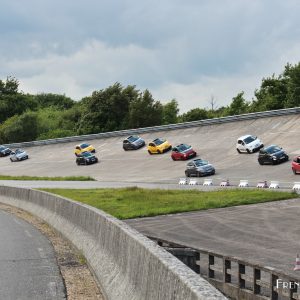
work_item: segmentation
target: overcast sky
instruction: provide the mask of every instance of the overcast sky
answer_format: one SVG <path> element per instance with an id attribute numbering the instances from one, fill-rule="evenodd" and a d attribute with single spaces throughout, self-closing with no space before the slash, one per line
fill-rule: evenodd
<path id="1" fill-rule="evenodd" d="M 140 90 L 149 89 L 156 99 L 165 102 L 174 98 L 178 101 L 181 112 L 197 107 L 208 107 L 212 96 L 219 106 L 226 105 L 241 91 L 245 91 L 246 98 L 251 100 L 263 77 L 281 73 L 287 62 L 296 63 L 300 62 L 300 0 L 190 0 L 184 1 L 180 0 L 117 0 L 113 1 L 91 0 L 80 1 L 68 0 L 0 0 L 0 79 L 5 80 L 7 76 L 16 77 L 20 82 L 20 88 L 26 93 L 53 93 L 64 94 L 76 100 L 119 81 L 123 86 L 134 85 Z"/>

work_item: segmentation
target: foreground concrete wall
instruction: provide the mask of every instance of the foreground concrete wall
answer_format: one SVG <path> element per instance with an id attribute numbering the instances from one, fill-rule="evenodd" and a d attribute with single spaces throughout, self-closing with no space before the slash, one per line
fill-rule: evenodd
<path id="1" fill-rule="evenodd" d="M 226 299 L 223 295 L 203 279 L 170 254 L 142 235 L 127 225 L 111 216 L 97 209 L 64 198 L 40 191 L 20 188 L 0 186 L 0 202 L 18 207 L 28 211 L 44 220 L 67 238 L 83 253 L 92 269 L 106 298 L 115 300 L 120 299 L 136 300 L 151 299 L 159 300 L 178 299 L 182 300 L 193 299 Z"/>

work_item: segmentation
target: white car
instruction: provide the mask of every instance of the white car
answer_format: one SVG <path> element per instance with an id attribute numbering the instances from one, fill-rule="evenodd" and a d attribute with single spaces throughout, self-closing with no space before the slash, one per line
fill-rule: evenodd
<path id="1" fill-rule="evenodd" d="M 243 152 L 252 153 L 264 147 L 264 146 L 261 140 L 259 140 L 256 136 L 250 135 L 245 135 L 238 138 L 236 146 L 237 152 L 239 153 Z"/>
<path id="2" fill-rule="evenodd" d="M 16 150 L 11 152 L 10 154 L 10 158 L 11 162 L 24 160 L 29 158 L 27 153 L 24 150 L 20 149 L 16 149 Z"/>

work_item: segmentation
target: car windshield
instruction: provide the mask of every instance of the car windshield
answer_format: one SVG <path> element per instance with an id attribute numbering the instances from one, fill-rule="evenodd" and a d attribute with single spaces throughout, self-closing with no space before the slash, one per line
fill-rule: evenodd
<path id="1" fill-rule="evenodd" d="M 246 138 L 245 137 L 244 141 L 247 145 L 248 144 L 252 142 L 257 139 L 257 137 L 251 136 L 250 136 Z"/>
<path id="2" fill-rule="evenodd" d="M 156 145 L 160 145 L 166 141 L 163 139 L 158 138 L 156 139 L 152 142 Z"/>
<path id="3" fill-rule="evenodd" d="M 131 136 L 127 138 L 128 141 L 132 143 L 133 142 L 134 142 L 139 139 L 139 136 Z"/>
<path id="4" fill-rule="evenodd" d="M 196 160 L 194 161 L 196 166 L 198 167 L 199 166 L 203 166 L 208 164 L 208 161 L 204 160 Z"/>
<path id="5" fill-rule="evenodd" d="M 81 144 L 80 147 L 81 148 L 83 149 L 89 147 L 89 144 Z"/>
<path id="6" fill-rule="evenodd" d="M 180 144 L 182 145 L 178 145 L 177 148 L 179 152 L 182 152 L 190 148 L 191 148 L 191 146 L 184 144 Z"/>
<path id="7" fill-rule="evenodd" d="M 89 152 L 83 152 L 82 155 L 84 157 L 92 157 L 93 155 Z"/>
<path id="8" fill-rule="evenodd" d="M 269 147 L 265 149 L 266 152 L 270 154 L 277 153 L 275 152 L 281 151 L 281 148 L 277 146 L 269 146 Z"/>

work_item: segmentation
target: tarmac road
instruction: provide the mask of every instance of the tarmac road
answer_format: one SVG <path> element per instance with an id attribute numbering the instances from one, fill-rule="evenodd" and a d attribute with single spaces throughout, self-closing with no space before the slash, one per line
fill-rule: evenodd
<path id="1" fill-rule="evenodd" d="M 0 210 L 0 268 L 0 299 L 44 300 L 61 299 L 66 299 L 64 284 L 57 265 L 54 251 L 50 242 L 35 228 L 31 225 L 15 216 Z"/>
<path id="2" fill-rule="evenodd" d="M 285 272 L 300 279 L 300 274 L 293 270 L 295 262 L 296 254 L 300 252 L 300 198 L 290 200 L 268 203 L 209 210 L 203 211 L 128 220 L 124 221 L 129 225 L 146 235 L 158 238 L 197 249 L 209 250 L 224 255 L 241 258 L 243 260 L 264 266 L 268 266 Z"/>

